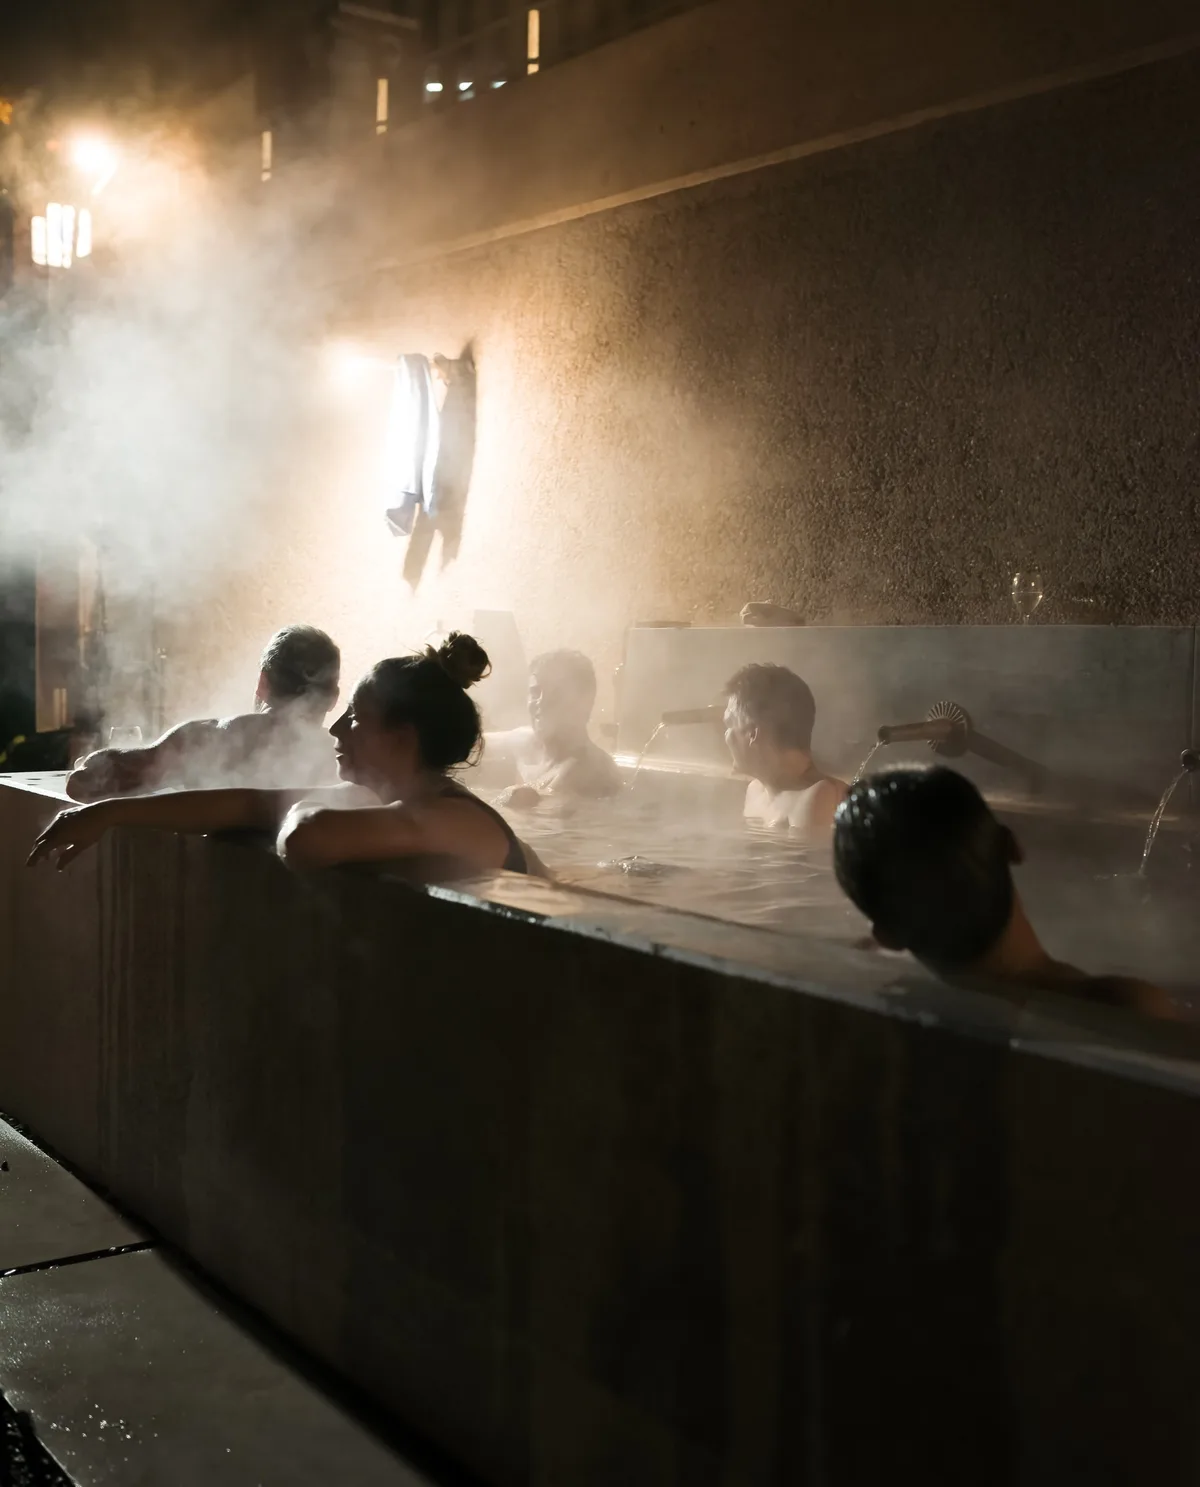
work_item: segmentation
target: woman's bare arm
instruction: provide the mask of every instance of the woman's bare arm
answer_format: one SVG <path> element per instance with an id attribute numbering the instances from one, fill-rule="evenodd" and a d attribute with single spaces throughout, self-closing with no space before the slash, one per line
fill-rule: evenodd
<path id="1" fill-rule="evenodd" d="M 28 860 L 30 866 L 52 858 L 59 870 L 84 850 L 98 842 L 109 829 L 122 826 L 141 826 L 191 834 L 235 830 L 274 830 L 298 798 L 304 798 L 313 792 L 224 789 L 110 799 L 62 811 L 38 838 Z"/>
<path id="2" fill-rule="evenodd" d="M 413 856 L 445 856 L 457 858 L 484 872 L 500 868 L 508 856 L 509 841 L 501 826 L 485 809 L 467 797 L 440 798 L 415 809 L 394 805 L 348 810 L 331 809 L 306 801 L 291 810 L 282 824 L 277 843 L 278 854 L 290 867 L 312 869 L 342 863 L 380 861 Z"/>

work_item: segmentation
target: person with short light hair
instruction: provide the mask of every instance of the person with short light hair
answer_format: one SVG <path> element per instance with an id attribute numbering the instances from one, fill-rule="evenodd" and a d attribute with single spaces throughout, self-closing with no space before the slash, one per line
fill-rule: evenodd
<path id="1" fill-rule="evenodd" d="M 871 922 L 873 937 L 883 948 L 908 951 L 937 975 L 952 982 L 990 981 L 1028 990 L 1043 989 L 1175 1020 L 1178 1014 L 1166 992 L 1143 981 L 1117 976 L 1090 976 L 1073 966 L 1053 959 L 1044 949 L 1027 916 L 1011 872 L 1024 858 L 1013 832 L 996 818 L 976 787 L 959 773 L 941 766 L 929 768 L 899 768 L 871 775 L 852 786 L 837 812 L 834 829 L 834 869 L 843 891 Z"/>
<path id="2" fill-rule="evenodd" d="M 339 698 L 340 651 L 331 638 L 317 627 L 297 624 L 284 627 L 271 637 L 262 654 L 253 711 L 224 719 L 196 719 L 175 726 L 152 745 L 132 748 L 106 748 L 89 755 L 69 775 L 65 791 L 76 801 L 93 801 L 115 796 L 153 793 L 161 789 L 206 788 L 221 785 L 267 787 L 322 785 L 335 778 L 333 751 L 322 723 Z"/>
<path id="3" fill-rule="evenodd" d="M 744 805 L 744 818 L 773 827 L 787 827 L 816 844 L 827 844 L 835 810 L 846 792 L 845 783 L 823 771 L 813 759 L 812 738 L 816 709 L 812 690 L 798 674 L 781 665 L 756 663 L 742 667 L 726 684 L 725 739 L 737 770 L 750 778 Z"/>

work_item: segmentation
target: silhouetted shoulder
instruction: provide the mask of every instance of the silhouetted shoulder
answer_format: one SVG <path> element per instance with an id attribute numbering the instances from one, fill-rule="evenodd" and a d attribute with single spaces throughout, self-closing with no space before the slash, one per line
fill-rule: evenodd
<path id="1" fill-rule="evenodd" d="M 1077 993 L 1098 1004 L 1119 1007 L 1167 1020 L 1185 1020 L 1168 993 L 1160 987 L 1137 979 L 1117 976 L 1084 977 L 1078 984 Z"/>

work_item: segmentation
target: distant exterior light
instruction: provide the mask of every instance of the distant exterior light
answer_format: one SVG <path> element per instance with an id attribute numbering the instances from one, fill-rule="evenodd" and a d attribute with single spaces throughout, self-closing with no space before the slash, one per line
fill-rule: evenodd
<path id="1" fill-rule="evenodd" d="M 118 152 L 110 142 L 98 136 L 87 135 L 76 138 L 72 143 L 70 152 L 72 164 L 93 182 L 93 194 L 99 194 L 115 173 L 119 163 Z"/>
<path id="2" fill-rule="evenodd" d="M 271 180 L 273 164 L 273 140 L 272 131 L 268 129 L 261 132 L 261 179 L 265 182 Z"/>
<path id="3" fill-rule="evenodd" d="M 540 10 L 536 8 L 530 8 L 527 14 L 527 74 L 534 74 L 539 71 L 540 63 Z"/>
<path id="4" fill-rule="evenodd" d="M 55 268 L 70 269 L 75 258 L 88 257 L 92 251 L 92 218 L 89 209 L 81 209 L 77 212 L 73 205 L 50 202 L 44 215 L 31 218 L 31 256 L 35 265 Z"/>
<path id="5" fill-rule="evenodd" d="M 387 131 L 389 111 L 389 81 L 387 77 L 377 78 L 376 106 L 376 134 L 382 134 Z"/>
<path id="6" fill-rule="evenodd" d="M 443 85 L 441 81 L 432 80 L 425 83 L 425 92 L 432 94 L 440 94 L 443 90 Z"/>
<path id="7" fill-rule="evenodd" d="M 502 88 L 507 80 L 501 79 L 492 81 L 491 86 L 494 89 Z"/>
<path id="8" fill-rule="evenodd" d="M 463 93 L 469 92 L 473 87 L 473 83 L 469 81 L 460 81 L 458 85 L 459 91 Z"/>

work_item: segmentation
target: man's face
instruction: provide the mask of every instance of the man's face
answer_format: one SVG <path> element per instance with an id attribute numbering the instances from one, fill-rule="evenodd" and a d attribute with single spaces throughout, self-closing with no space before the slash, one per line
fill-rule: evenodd
<path id="1" fill-rule="evenodd" d="M 589 699 L 573 684 L 571 679 L 556 673 L 552 667 L 530 673 L 528 695 L 529 715 L 534 734 L 541 737 L 586 729 L 590 713 Z"/>
<path id="2" fill-rule="evenodd" d="M 726 705 L 724 721 L 725 741 L 736 770 L 743 775 L 757 777 L 757 764 L 761 750 L 758 728 L 751 725 L 734 700 L 730 698 Z"/>

